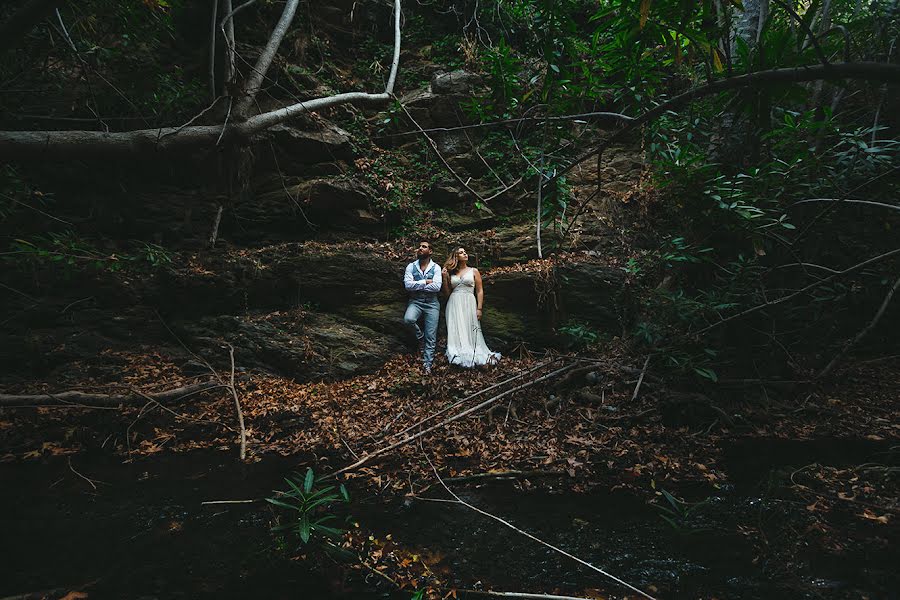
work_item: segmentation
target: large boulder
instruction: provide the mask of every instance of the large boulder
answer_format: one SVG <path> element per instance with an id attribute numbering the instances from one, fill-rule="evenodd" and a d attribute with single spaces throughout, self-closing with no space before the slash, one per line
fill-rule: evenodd
<path id="1" fill-rule="evenodd" d="M 543 269 L 504 271 L 484 276 L 485 308 L 482 327 L 487 341 L 500 349 L 509 348 L 523 342 L 533 347 L 553 346 L 563 342 L 557 330 L 564 325 L 581 324 L 597 332 L 618 334 L 632 312 L 624 293 L 625 277 L 621 269 L 590 261 L 564 263 Z"/>
<path id="2" fill-rule="evenodd" d="M 309 131 L 303 130 L 284 124 L 275 125 L 268 130 L 268 134 L 280 158 L 285 159 L 287 167 L 293 161 L 304 163 L 311 163 L 328 162 L 336 160 L 352 160 L 354 156 L 351 144 L 351 136 L 348 132 L 333 124 L 327 122 L 320 124 L 320 129 Z"/>
<path id="3" fill-rule="evenodd" d="M 457 70 L 450 72 L 446 72 L 436 73 L 431 80 L 431 91 L 436 94 L 471 94 L 475 87 L 481 83 L 481 78 L 476 74 L 463 70 Z"/>
<path id="4" fill-rule="evenodd" d="M 329 178 L 318 178 L 290 185 L 260 194 L 237 205 L 236 210 L 239 217 L 250 224 L 253 228 L 271 232 L 285 232 L 308 233 L 322 226 L 332 230 L 347 231 L 373 235 L 381 229 L 381 220 L 370 211 L 375 192 L 359 180 L 342 177 Z"/>

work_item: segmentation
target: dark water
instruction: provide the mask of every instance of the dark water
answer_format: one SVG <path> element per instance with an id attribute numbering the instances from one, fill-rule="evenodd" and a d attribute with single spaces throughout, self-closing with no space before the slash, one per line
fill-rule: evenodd
<path id="1" fill-rule="evenodd" d="M 294 562 L 274 546 L 270 528 L 274 514 L 265 504 L 202 506 L 202 501 L 264 497 L 283 485 L 281 477 L 299 468 L 298 459 L 273 458 L 243 466 L 228 452 L 197 452 L 183 455 L 162 455 L 125 464 L 111 456 L 72 456 L 72 468 L 95 481 L 96 489 L 72 471 L 66 458 L 30 463 L 0 465 L 0 597 L 57 588 L 87 590 L 92 598 L 409 598 L 409 593 L 395 592 L 328 558 Z M 624 492 L 566 494 L 517 492 L 509 482 L 459 489 L 461 497 L 661 598 L 890 598 L 899 581 L 891 554 L 836 559 L 810 550 L 803 572 L 789 573 L 759 557 L 753 541 L 737 529 L 750 515 L 775 544 L 777 536 L 793 536 L 802 544 L 802 533 L 791 530 L 791 512 L 798 508 L 762 493 L 754 480 L 767 470 L 758 464 L 762 449 L 752 448 L 749 475 L 736 486 L 684 488 L 675 492 L 700 506 L 689 514 L 676 515 L 674 526 L 663 520 L 659 510 Z M 625 592 L 596 573 L 462 506 L 413 500 L 382 500 L 357 491 L 350 509 L 362 526 L 421 551 L 436 572 L 451 573 L 463 587 L 579 595 L 596 588 L 621 598 Z M 746 449 L 736 448 L 729 452 L 731 468 L 739 469 Z M 446 498 L 435 485 L 428 495 Z"/>

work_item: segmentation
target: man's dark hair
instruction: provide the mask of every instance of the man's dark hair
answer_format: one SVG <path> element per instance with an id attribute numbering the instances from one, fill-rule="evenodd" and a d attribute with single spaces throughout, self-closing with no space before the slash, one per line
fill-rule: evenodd
<path id="1" fill-rule="evenodd" d="M 417 242 L 417 246 L 424 242 L 428 244 L 431 249 L 433 250 L 433 245 L 430 239 L 424 237 L 420 237 Z"/>

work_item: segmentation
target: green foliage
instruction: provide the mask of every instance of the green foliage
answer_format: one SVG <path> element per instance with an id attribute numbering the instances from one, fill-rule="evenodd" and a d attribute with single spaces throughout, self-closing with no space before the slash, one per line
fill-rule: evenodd
<path id="1" fill-rule="evenodd" d="M 600 335 L 589 325 L 585 323 L 575 321 L 571 321 L 558 328 L 559 333 L 563 335 L 567 340 L 569 347 L 579 349 L 585 348 L 594 344 L 600 339 Z"/>
<path id="2" fill-rule="evenodd" d="M 110 253 L 103 250 L 90 240 L 84 238 L 69 229 L 61 232 L 52 232 L 27 239 L 19 238 L 12 241 L 9 253 L 3 257 L 8 262 L 28 262 L 38 265 L 60 265 L 71 271 L 82 268 L 114 272 L 127 270 L 137 272 L 160 269 L 169 267 L 173 261 L 173 256 L 168 250 L 157 244 L 134 240 L 127 251 Z"/>
<path id="3" fill-rule="evenodd" d="M 275 497 L 265 498 L 268 503 L 291 512 L 287 523 L 274 527 L 272 531 L 294 533 L 299 537 L 301 545 L 309 543 L 316 535 L 332 539 L 341 539 L 345 530 L 328 524 L 338 519 L 332 511 L 335 503 L 349 503 L 349 496 L 344 486 L 328 486 L 316 489 L 314 471 L 309 467 L 304 477 L 296 475 L 284 479 L 290 488 L 286 491 L 278 492 Z"/>
<path id="4" fill-rule="evenodd" d="M 698 503 L 688 503 L 676 497 L 667 491 L 662 489 L 661 493 L 666 503 L 667 504 L 653 504 L 654 508 L 658 511 L 659 516 L 677 532 L 681 534 L 692 534 L 708 530 L 708 528 L 697 527 L 691 523 L 691 519 L 704 507 L 708 504 L 708 499 Z"/>

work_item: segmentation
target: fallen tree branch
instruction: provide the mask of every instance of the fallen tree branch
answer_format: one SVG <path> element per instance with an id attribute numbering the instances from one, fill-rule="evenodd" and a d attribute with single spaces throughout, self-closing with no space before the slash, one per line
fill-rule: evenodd
<path id="1" fill-rule="evenodd" d="M 19 403 L 34 406 L 77 405 L 111 407 L 121 405 L 134 405 L 145 402 L 149 399 L 159 403 L 171 402 L 196 393 L 222 387 L 217 381 L 205 381 L 156 393 L 145 394 L 134 392 L 127 394 L 98 394 L 73 391 L 29 395 L 23 394 L 0 394 L 0 408 L 17 408 Z"/>
<path id="2" fill-rule="evenodd" d="M 81 131 L 0 131 L 0 159 L 22 160 L 33 159 L 66 159 L 76 155 L 80 158 L 114 156 L 119 157 L 153 153 L 185 151 L 203 147 L 213 148 L 221 141 L 230 144 L 247 144 L 254 135 L 303 113 L 314 112 L 345 104 L 362 105 L 383 105 L 392 98 L 400 58 L 400 0 L 395 0 L 394 7 L 395 44 L 390 75 L 384 93 L 350 92 L 309 100 L 240 120 L 233 120 L 225 125 L 201 125 L 181 128 L 167 127 L 119 132 Z M 250 82 L 244 89 L 254 89 L 255 81 L 261 82 L 263 76 L 255 68 Z M 294 4 L 300 0 L 290 0 Z"/>
<path id="3" fill-rule="evenodd" d="M 565 476 L 566 473 L 555 471 L 533 470 L 522 471 L 518 470 L 507 470 L 509 471 L 489 472 L 483 472 L 470 475 L 448 478 L 447 481 L 459 483 L 488 479 L 513 479 L 535 477 L 544 477 Z"/>
<path id="4" fill-rule="evenodd" d="M 528 538 L 544 546 L 593 570 L 650 600 L 655 600 L 652 596 L 632 585 L 600 568 L 561 549 L 540 539 L 533 535 L 523 530 L 516 527 L 507 521 L 466 502 L 462 499 L 449 488 L 440 476 L 436 467 L 423 449 L 423 453 L 428 461 L 434 472 L 436 477 L 442 486 L 458 503 L 482 515 L 492 519 Z"/>
<path id="5" fill-rule="evenodd" d="M 632 395 L 631 399 L 632 403 L 638 396 L 641 385 L 643 382 L 647 369 L 651 355 L 648 354 L 646 358 L 641 371 Z"/>
<path id="6" fill-rule="evenodd" d="M 240 402 L 235 385 L 235 372 L 234 349 L 232 345 L 228 343 L 231 368 L 230 377 L 230 381 L 227 386 L 233 397 L 235 404 L 240 430 L 240 459 L 245 461 L 246 455 L 246 430 Z"/>
<path id="7" fill-rule="evenodd" d="M 403 439 L 367 454 L 357 461 L 329 475 L 329 477 L 335 477 L 346 472 L 359 468 L 374 458 L 417 439 L 425 435 L 497 402 L 504 397 L 553 377 L 572 368 L 575 364 L 570 364 L 541 377 L 490 398 L 441 422 Z"/>

